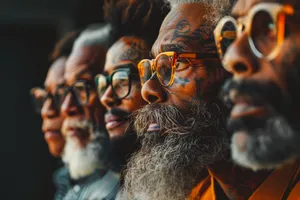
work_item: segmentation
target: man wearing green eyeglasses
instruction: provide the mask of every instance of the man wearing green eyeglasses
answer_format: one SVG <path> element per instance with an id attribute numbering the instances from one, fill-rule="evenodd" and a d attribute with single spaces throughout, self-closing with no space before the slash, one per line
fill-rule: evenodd
<path id="1" fill-rule="evenodd" d="M 147 56 L 149 52 L 150 48 L 146 41 L 137 37 L 131 37 L 123 37 L 116 42 L 108 51 L 104 71 L 104 73 L 98 76 L 98 94 L 107 111 L 105 118 L 106 128 L 110 136 L 111 140 L 115 143 L 115 147 L 122 149 L 121 153 L 125 155 L 137 149 L 135 144 L 136 136 L 130 124 L 130 115 L 135 111 L 141 108 L 146 104 L 141 95 L 141 86 L 137 68 L 138 61 Z M 120 148 L 125 147 L 126 144 L 126 148 Z"/>
<path id="2" fill-rule="evenodd" d="M 225 69 L 233 74 L 233 79 L 227 82 L 224 87 L 224 99 L 231 101 L 234 105 L 229 118 L 229 127 L 233 133 L 231 148 L 232 158 L 237 164 L 254 170 L 263 169 L 275 169 L 266 181 L 265 188 L 269 188 L 269 192 L 264 193 L 271 199 L 286 199 L 291 200 L 300 199 L 300 169 L 299 157 L 300 153 L 299 100 L 300 75 L 299 71 L 300 55 L 300 28 L 299 23 L 300 17 L 299 12 L 300 6 L 299 1 L 293 0 L 272 1 L 256 0 L 238 0 L 232 11 L 232 16 L 223 17 L 215 31 L 216 41 L 223 64 Z"/>
<path id="3" fill-rule="evenodd" d="M 132 116 L 134 112 L 142 107 L 146 104 L 141 95 L 141 85 L 137 67 L 138 62 L 144 58 L 148 58 L 151 47 L 158 33 L 159 28 L 166 13 L 160 9 L 165 3 L 162 1 L 151 1 L 138 0 L 134 1 L 129 1 L 124 5 L 125 1 L 113 1 L 110 3 L 106 3 L 106 10 L 117 10 L 121 18 L 122 24 L 117 25 L 120 29 L 116 32 L 120 37 L 109 49 L 107 53 L 105 65 L 103 73 L 96 76 L 97 89 L 99 98 L 106 109 L 105 120 L 106 127 L 113 145 L 113 149 L 121 159 L 123 166 L 125 166 L 129 157 L 138 148 L 139 144 L 136 139 L 136 134 L 133 128 Z M 137 11 L 132 13 L 126 11 L 130 9 Z M 134 9 L 138 5 L 138 9 Z"/>
<path id="4" fill-rule="evenodd" d="M 217 21 L 230 10 L 231 2 L 223 0 L 193 0 L 170 0 L 171 10 L 161 26 L 159 35 L 152 48 L 153 59 L 143 60 L 138 65 L 140 77 L 143 85 L 142 90 L 142 97 L 150 104 L 139 110 L 135 118 L 135 128 L 142 145 L 140 149 L 130 160 L 125 178 L 125 192 L 129 197 L 146 200 L 151 199 L 162 200 L 173 199 L 177 200 L 187 199 L 208 200 L 215 199 L 219 200 L 234 199 L 268 199 L 266 198 L 256 198 L 255 193 L 260 194 L 261 190 L 256 190 L 269 174 L 269 172 L 256 172 L 238 167 L 230 161 L 228 154 L 229 146 L 229 134 L 226 130 L 225 120 L 229 111 L 217 96 L 224 79 L 228 76 L 222 66 L 218 56 L 213 34 Z"/>

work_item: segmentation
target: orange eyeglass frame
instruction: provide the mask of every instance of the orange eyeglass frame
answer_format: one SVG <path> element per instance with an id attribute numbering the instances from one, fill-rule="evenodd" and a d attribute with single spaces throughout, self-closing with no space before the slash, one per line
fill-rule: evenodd
<path id="1" fill-rule="evenodd" d="M 175 76 L 175 72 L 176 64 L 178 58 L 195 59 L 207 59 L 218 58 L 218 54 L 216 53 L 201 53 L 183 52 L 179 52 L 179 53 L 172 51 L 168 51 L 170 52 L 163 52 L 156 56 L 156 58 L 151 60 L 147 59 L 145 59 L 141 60 L 138 64 L 138 69 L 140 77 L 141 79 L 144 75 L 144 70 L 143 65 L 145 62 L 149 62 L 151 66 L 151 72 L 152 76 L 155 72 L 157 72 L 157 64 L 159 58 L 164 55 L 167 56 L 172 59 L 171 65 L 171 77 L 168 83 L 166 84 L 163 83 L 164 78 L 158 73 L 157 73 L 156 74 L 160 82 L 163 86 L 169 86 L 173 84 Z M 143 85 L 144 84 L 141 80 L 141 84 Z"/>

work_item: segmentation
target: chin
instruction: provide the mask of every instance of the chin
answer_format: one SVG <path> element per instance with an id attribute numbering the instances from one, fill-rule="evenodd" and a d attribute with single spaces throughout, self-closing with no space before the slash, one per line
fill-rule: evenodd
<path id="1" fill-rule="evenodd" d="M 285 118 L 278 116 L 273 116 L 267 119 L 266 119 L 264 124 L 261 128 L 249 129 L 244 128 L 244 130 L 235 131 L 232 138 L 231 147 L 231 153 L 233 161 L 239 165 L 254 170 L 254 171 L 264 169 L 272 169 L 277 168 L 284 164 L 289 163 L 293 161 L 299 157 L 300 153 L 300 134 L 292 128 Z M 245 124 L 247 120 L 244 120 L 244 127 L 246 126 Z"/>
<path id="2" fill-rule="evenodd" d="M 110 139 L 110 140 L 114 141 L 112 140 L 119 140 L 123 138 L 124 136 L 125 138 L 125 136 L 128 131 L 128 127 L 129 123 L 126 123 L 122 125 L 111 130 L 108 130 L 108 132 Z"/>
<path id="3" fill-rule="evenodd" d="M 49 143 L 48 145 L 49 149 L 49 153 L 50 152 L 52 156 L 57 157 L 61 157 L 62 153 L 63 153 L 64 145 L 53 144 Z"/>

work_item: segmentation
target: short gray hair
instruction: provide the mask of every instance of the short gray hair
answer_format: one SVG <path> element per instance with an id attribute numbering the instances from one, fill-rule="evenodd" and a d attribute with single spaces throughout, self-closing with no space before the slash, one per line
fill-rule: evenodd
<path id="1" fill-rule="evenodd" d="M 206 16 L 204 16 L 207 20 L 209 22 L 213 23 L 213 25 L 216 25 L 219 20 L 225 15 L 228 15 L 230 12 L 233 5 L 236 0 L 164 0 L 169 3 L 170 3 L 171 8 L 177 5 L 182 4 L 193 3 L 197 3 L 206 5 L 211 8 L 211 9 Z"/>
<path id="2" fill-rule="evenodd" d="M 95 25 L 91 25 L 82 32 L 75 42 L 73 48 L 73 50 L 76 49 L 86 46 L 93 46 L 102 45 L 106 47 L 108 47 L 111 40 L 112 29 L 113 29 L 111 24 L 93 24 Z"/>

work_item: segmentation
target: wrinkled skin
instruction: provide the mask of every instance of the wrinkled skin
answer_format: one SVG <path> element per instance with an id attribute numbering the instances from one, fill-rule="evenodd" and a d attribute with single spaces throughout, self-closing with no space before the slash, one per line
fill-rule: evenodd
<path id="1" fill-rule="evenodd" d="M 226 53 L 224 58 L 224 62 L 229 72 L 233 73 L 233 80 L 227 83 L 224 87 L 224 93 L 235 105 L 232 111 L 229 123 L 229 127 L 234 133 L 232 140 L 232 154 L 234 161 L 241 165 L 255 170 L 266 168 L 274 168 L 279 166 L 287 161 L 292 160 L 300 154 L 300 150 L 299 146 L 300 140 L 298 116 L 300 109 L 299 103 L 300 97 L 299 93 L 300 79 L 299 62 L 300 64 L 300 28 L 299 23 L 300 15 L 298 15 L 299 3 L 293 0 L 285 0 L 280 3 L 293 5 L 295 9 L 295 16 L 288 16 L 286 22 L 287 34 L 278 54 L 273 60 L 269 61 L 257 58 L 251 50 L 247 39 L 248 35 L 244 32 L 231 44 Z M 267 2 L 276 2 L 278 1 L 249 0 L 239 0 L 232 11 L 232 15 L 237 19 L 246 15 L 252 7 L 260 3 Z"/>
<path id="2" fill-rule="evenodd" d="M 65 86 L 71 86 L 75 81 L 80 80 L 84 80 L 89 81 L 92 83 L 90 91 L 90 96 L 89 100 L 87 104 L 83 106 L 79 106 L 75 103 L 74 98 L 71 93 L 66 96 L 63 103 L 61 107 L 61 111 L 63 115 L 64 119 L 64 124 L 63 129 L 64 137 L 71 137 L 77 140 L 78 147 L 83 148 L 93 139 L 91 132 L 97 127 L 103 127 L 103 116 L 104 112 L 102 107 L 97 97 L 95 86 L 93 84 L 94 80 L 94 76 L 98 73 L 102 72 L 106 53 L 106 50 L 101 46 L 88 46 L 80 48 L 74 50 L 70 56 L 66 64 L 65 77 Z M 81 127 L 75 123 L 79 121 L 88 121 L 90 125 Z"/>
<path id="3" fill-rule="evenodd" d="M 227 148 L 227 136 L 223 121 L 226 111 L 216 98 L 221 84 L 226 76 L 225 70 L 221 66 L 218 56 L 212 59 L 190 60 L 192 64 L 183 70 L 175 71 L 175 82 L 170 86 L 162 86 L 155 74 L 142 86 L 142 96 L 149 104 L 135 114 L 135 127 L 142 144 L 141 150 L 134 154 L 128 165 L 128 169 L 125 178 L 125 194 L 134 196 L 138 199 L 156 199 L 160 200 L 173 199 L 184 199 L 195 185 L 200 180 L 207 174 L 206 167 L 220 159 Z M 207 53 L 216 53 L 211 26 L 206 24 L 203 13 L 208 12 L 205 6 L 200 4 L 183 4 L 172 8 L 162 24 L 158 38 L 152 48 L 152 54 L 154 58 L 160 53 L 165 51 Z"/>
<path id="4" fill-rule="evenodd" d="M 51 154 L 56 157 L 60 157 L 62 153 L 64 147 L 65 141 L 61 133 L 61 129 L 63 120 L 61 116 L 60 112 L 54 104 L 53 100 L 49 98 L 45 101 L 41 111 L 41 115 L 43 120 L 42 130 L 44 134 L 45 139 L 47 143 Z M 46 91 L 50 92 L 53 96 L 57 87 L 58 86 L 64 84 L 64 75 L 65 65 L 67 58 L 61 57 L 56 60 L 51 66 L 49 70 L 44 84 Z"/>

